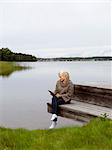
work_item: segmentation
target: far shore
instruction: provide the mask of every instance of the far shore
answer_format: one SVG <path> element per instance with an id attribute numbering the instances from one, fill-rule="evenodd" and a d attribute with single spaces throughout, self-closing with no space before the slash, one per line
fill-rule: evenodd
<path id="1" fill-rule="evenodd" d="M 26 61 L 24 62 L 29 61 L 27 62 L 33 61 L 31 62 L 36 61 L 112 61 L 112 56 L 99 56 L 83 57 L 78 57 L 74 56 L 70 57 L 71 56 L 65 57 L 64 57 L 60 56 L 62 57 L 42 58 L 27 54 L 19 53 L 15 53 L 10 50 L 11 49 L 6 48 L 2 48 L 1 50 L 0 48 L 0 61 L 21 61 L 19 62 L 24 61 L 22 62 Z"/>
<path id="2" fill-rule="evenodd" d="M 112 57 L 107 57 L 109 56 L 105 57 L 64 57 L 60 58 L 62 57 L 58 58 L 37 58 L 37 61 L 112 61 Z"/>

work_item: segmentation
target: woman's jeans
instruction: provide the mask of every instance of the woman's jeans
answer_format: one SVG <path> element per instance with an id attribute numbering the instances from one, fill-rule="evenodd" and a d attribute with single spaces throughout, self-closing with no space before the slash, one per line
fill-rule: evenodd
<path id="1" fill-rule="evenodd" d="M 52 114 L 57 114 L 58 116 L 59 107 L 57 106 L 64 104 L 69 104 L 70 102 L 71 101 L 66 102 L 62 99 L 64 98 L 59 97 L 58 99 L 56 96 L 53 96 L 52 99 Z"/>

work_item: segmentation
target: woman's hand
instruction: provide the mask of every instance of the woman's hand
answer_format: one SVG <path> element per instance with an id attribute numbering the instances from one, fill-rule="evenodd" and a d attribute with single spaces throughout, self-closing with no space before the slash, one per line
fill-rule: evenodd
<path id="1" fill-rule="evenodd" d="M 57 93 L 56 96 L 57 97 L 61 97 L 61 94 Z"/>

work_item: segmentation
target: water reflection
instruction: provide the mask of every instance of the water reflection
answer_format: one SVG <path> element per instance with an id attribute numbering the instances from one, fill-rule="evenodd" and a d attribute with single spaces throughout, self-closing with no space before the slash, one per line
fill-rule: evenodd
<path id="1" fill-rule="evenodd" d="M 21 66 L 29 66 L 34 69 L 31 69 L 25 70 L 13 73 L 12 74 L 9 78 L 5 79 L 0 77 L 0 126 L 2 126 L 14 128 L 18 128 L 22 127 L 32 129 L 37 129 L 48 128 L 51 123 L 50 121 L 51 115 L 52 114 L 47 113 L 47 107 L 46 103 L 51 101 L 51 96 L 48 91 L 49 90 L 54 90 L 58 75 L 57 75 L 60 70 L 65 70 L 69 72 L 70 74 L 71 80 L 72 80 L 74 84 L 80 84 L 85 85 L 98 86 L 110 88 L 111 86 L 111 69 L 112 67 L 111 62 L 19 62 L 18 64 Z M 81 123 L 73 121 L 73 120 L 61 118 L 59 116 L 59 121 L 57 127 L 67 126 L 74 125 L 81 125 Z"/>
<path id="2" fill-rule="evenodd" d="M 0 76 L 4 77 L 8 77 L 13 73 L 19 71 L 30 69 L 32 68 L 28 66 L 22 66 L 16 63 L 12 62 L 4 62 L 0 61 Z"/>

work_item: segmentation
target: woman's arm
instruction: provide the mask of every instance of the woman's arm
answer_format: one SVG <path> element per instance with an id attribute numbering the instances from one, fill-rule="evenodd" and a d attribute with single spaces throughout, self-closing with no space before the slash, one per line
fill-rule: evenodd
<path id="1" fill-rule="evenodd" d="M 55 94 L 59 93 L 58 92 L 58 81 L 57 81 L 54 93 Z"/>
<path id="2" fill-rule="evenodd" d="M 68 87 L 67 93 L 61 94 L 62 98 L 66 101 L 70 100 L 72 97 L 74 93 L 74 85 L 71 83 Z"/>

